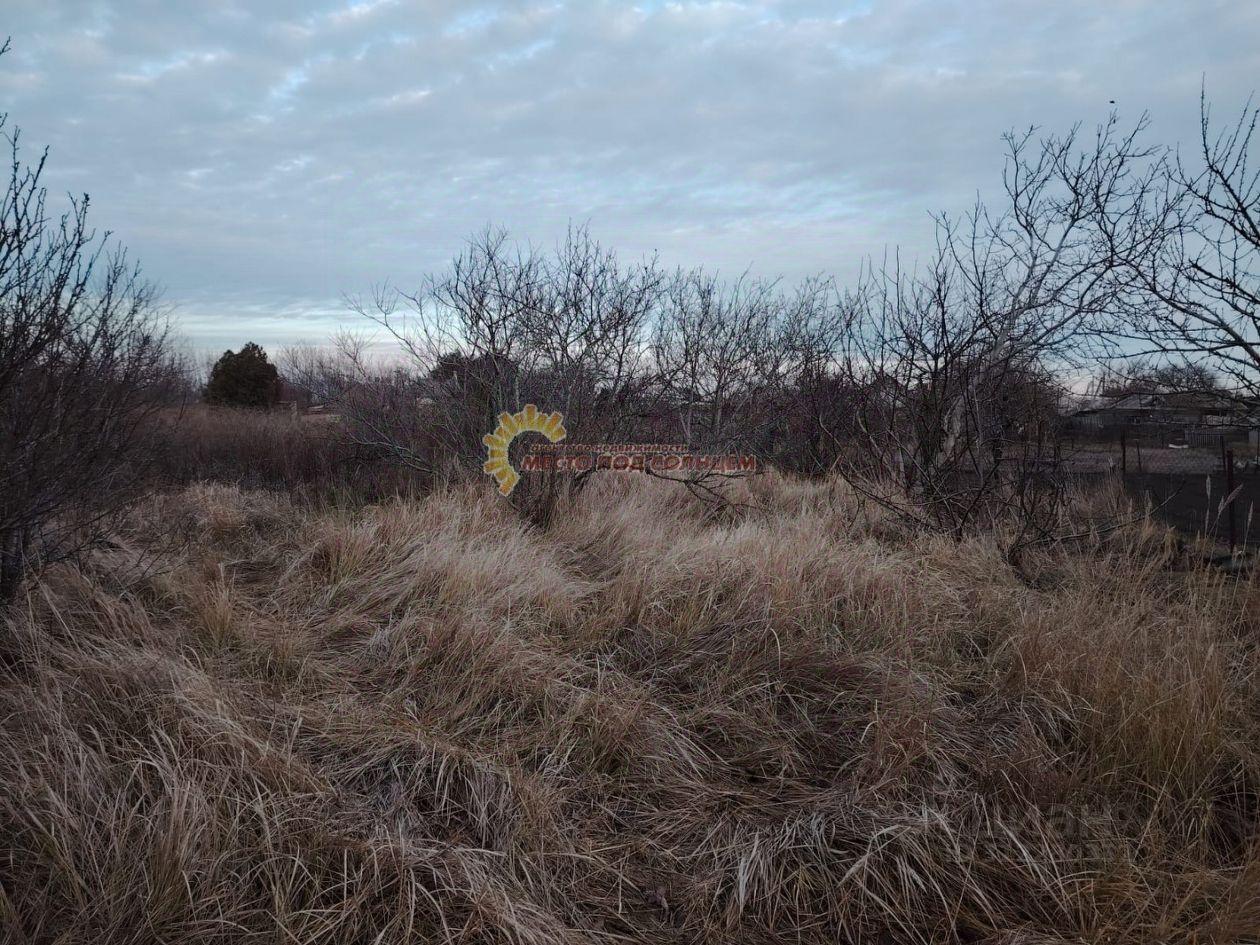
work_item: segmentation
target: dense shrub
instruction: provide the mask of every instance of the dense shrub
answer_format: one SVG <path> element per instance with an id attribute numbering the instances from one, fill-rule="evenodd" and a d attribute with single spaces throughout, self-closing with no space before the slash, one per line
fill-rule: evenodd
<path id="1" fill-rule="evenodd" d="M 205 391 L 205 401 L 212 405 L 252 408 L 264 408 L 274 405 L 279 399 L 281 386 L 277 368 L 269 362 L 266 352 L 256 344 L 250 341 L 238 352 L 226 351 L 213 366 Z"/>

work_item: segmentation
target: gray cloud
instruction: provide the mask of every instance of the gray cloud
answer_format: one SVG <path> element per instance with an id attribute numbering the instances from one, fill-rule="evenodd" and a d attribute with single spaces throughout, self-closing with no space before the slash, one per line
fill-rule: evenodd
<path id="1" fill-rule="evenodd" d="M 52 146 L 48 183 L 56 191 L 92 192 L 96 224 L 114 229 L 166 289 L 189 339 L 206 347 L 322 338 L 343 316 L 338 297 L 386 279 L 406 285 L 447 260 L 469 233 L 492 221 L 535 243 L 551 243 L 570 221 L 590 221 L 595 235 L 633 255 L 658 249 L 664 261 L 795 277 L 822 270 L 851 275 L 860 257 L 899 242 L 912 255 L 932 240 L 928 210 L 961 208 L 999 182 L 1002 131 L 1036 124 L 1051 130 L 1104 120 L 1114 98 L 1124 120 L 1152 112 L 1151 140 L 1188 140 L 1195 131 L 1200 81 L 1222 107 L 1239 107 L 1260 74 L 1260 7 L 1240 2 L 1057 2 L 900 0 L 838 4 L 803 0 L 691 3 L 629 2 L 471 3 L 390 0 L 338 3 L 7 0 L 0 30 L 12 35 L 14 51 L 0 60 L 0 105 L 22 129 L 27 147 Z"/>

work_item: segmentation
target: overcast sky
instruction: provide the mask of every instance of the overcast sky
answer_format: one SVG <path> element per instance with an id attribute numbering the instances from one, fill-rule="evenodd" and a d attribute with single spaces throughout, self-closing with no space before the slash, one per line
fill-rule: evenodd
<path id="1" fill-rule="evenodd" d="M 635 256 L 657 249 L 665 262 L 795 278 L 822 270 L 850 278 L 860 258 L 897 244 L 913 256 L 931 244 L 930 209 L 961 209 L 1000 183 L 1002 131 L 1034 124 L 1059 132 L 1078 121 L 1092 127 L 1114 106 L 1126 124 L 1149 110 L 1152 142 L 1193 139 L 1201 81 L 1218 107 L 1234 112 L 1260 82 L 1260 3 L 1125 0 L 816 2 L 608 2 L 470 3 L 418 0 L 225 2 L 2 0 L 0 33 L 12 36 L 12 52 L 0 59 L 0 103 L 31 153 L 47 144 L 52 150 L 46 181 L 52 192 L 90 192 L 95 223 L 115 231 L 160 283 L 190 344 L 218 350 L 254 339 L 268 346 L 323 339 L 347 318 L 339 298 L 385 280 L 407 287 L 451 257 L 470 233 L 493 222 L 522 239 L 549 246 L 570 222 L 588 222 L 597 238 Z"/>

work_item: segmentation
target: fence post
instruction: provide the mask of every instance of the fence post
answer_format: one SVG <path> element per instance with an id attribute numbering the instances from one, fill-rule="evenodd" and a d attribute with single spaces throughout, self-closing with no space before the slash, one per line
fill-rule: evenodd
<path id="1" fill-rule="evenodd" d="M 1234 450 L 1225 450 L 1225 482 L 1228 522 L 1229 547 L 1232 554 L 1236 547 L 1236 523 L 1234 493 L 1235 486 L 1234 479 Z"/>
<path id="2" fill-rule="evenodd" d="M 1122 476 L 1127 474 L 1127 431 L 1122 430 L 1120 436 L 1121 462 L 1121 470 Z"/>

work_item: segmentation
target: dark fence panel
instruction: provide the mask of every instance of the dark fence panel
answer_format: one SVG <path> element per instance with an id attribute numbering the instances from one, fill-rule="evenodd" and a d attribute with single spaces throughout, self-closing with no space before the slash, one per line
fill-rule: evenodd
<path id="1" fill-rule="evenodd" d="M 1069 430 L 1065 452 L 1068 467 L 1086 478 L 1107 474 L 1119 476 L 1128 492 L 1150 506 L 1156 516 L 1189 535 L 1203 536 L 1223 545 L 1260 547 L 1260 447 L 1246 428 L 1199 428 L 1154 424 Z"/>
<path id="2" fill-rule="evenodd" d="M 1260 475 L 1236 476 L 1231 490 L 1228 476 L 1224 472 L 1190 476 L 1167 473 L 1151 472 L 1130 474 L 1124 477 L 1125 487 L 1131 494 L 1149 503 L 1155 515 L 1187 534 L 1202 535 L 1224 545 L 1260 547 Z"/>

